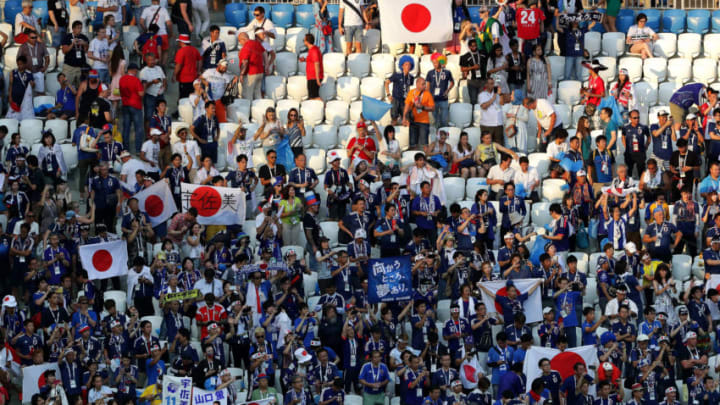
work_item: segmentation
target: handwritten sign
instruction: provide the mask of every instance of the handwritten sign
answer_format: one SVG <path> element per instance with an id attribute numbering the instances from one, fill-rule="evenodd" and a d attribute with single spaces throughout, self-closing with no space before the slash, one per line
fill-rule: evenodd
<path id="1" fill-rule="evenodd" d="M 411 265 L 409 256 L 401 256 L 399 257 L 393 257 L 369 260 L 369 286 L 368 290 L 369 294 L 369 303 L 390 302 L 399 301 L 411 299 L 413 294 L 412 283 Z"/>

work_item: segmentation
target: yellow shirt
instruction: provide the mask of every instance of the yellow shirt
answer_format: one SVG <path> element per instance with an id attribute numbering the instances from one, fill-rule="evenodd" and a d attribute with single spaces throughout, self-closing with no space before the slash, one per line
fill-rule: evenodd
<path id="1" fill-rule="evenodd" d="M 654 276 L 655 272 L 658 266 L 661 262 L 659 261 L 650 261 L 652 262 L 648 265 L 643 264 L 642 267 L 642 271 L 644 276 L 655 277 Z M 645 277 L 643 277 L 642 284 L 645 287 L 651 287 L 652 285 L 652 281 L 648 281 Z"/>
<path id="2" fill-rule="evenodd" d="M 157 384 L 152 384 L 144 389 L 141 396 L 143 398 L 150 397 L 154 398 L 150 402 L 151 405 L 162 405 L 162 391 L 157 389 Z"/>

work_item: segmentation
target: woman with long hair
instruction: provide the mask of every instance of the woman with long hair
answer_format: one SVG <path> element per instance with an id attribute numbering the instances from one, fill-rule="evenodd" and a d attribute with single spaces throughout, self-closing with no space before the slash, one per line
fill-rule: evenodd
<path id="1" fill-rule="evenodd" d="M 288 111 L 287 120 L 286 133 L 289 145 L 294 157 L 302 153 L 303 153 L 303 139 L 306 135 L 306 131 L 304 121 L 296 108 L 292 108 Z"/>
<path id="2" fill-rule="evenodd" d="M 474 154 L 474 150 L 468 141 L 468 134 L 465 132 L 461 132 L 458 143 L 454 151 L 454 158 L 453 163 L 457 166 L 460 176 L 465 179 L 472 177 L 476 177 L 477 173 L 477 168 L 475 167 Z"/>
<path id="3" fill-rule="evenodd" d="M 396 138 L 395 128 L 391 125 L 389 125 L 384 128 L 383 136 L 379 138 L 379 148 L 378 161 L 379 171 L 382 172 L 389 171 L 393 176 L 400 175 L 401 163 L 401 156 L 402 154 L 398 140 Z"/>
<path id="4" fill-rule="evenodd" d="M 283 225 L 282 230 L 283 245 L 287 246 L 292 245 L 301 245 L 302 237 L 302 217 L 304 213 L 303 204 L 302 200 L 296 196 L 296 192 L 294 186 L 287 186 L 281 192 L 282 198 L 278 206 L 282 209 L 281 220 Z"/>
<path id="5" fill-rule="evenodd" d="M 504 100 L 509 93 L 509 88 L 507 80 L 508 76 L 508 62 L 504 55 L 502 45 L 496 43 L 492 48 L 487 61 L 487 76 L 493 78 L 496 86 L 500 87 L 500 92 Z"/>
<path id="6" fill-rule="evenodd" d="M 315 19 L 315 23 L 309 32 L 315 37 L 315 44 L 320 50 L 322 54 L 327 53 L 332 51 L 332 25 L 328 9 L 328 0 L 311 0 L 313 8 L 313 15 Z"/>
<path id="7" fill-rule="evenodd" d="M 654 306 L 657 312 L 665 312 L 668 316 L 667 324 L 671 325 L 677 324 L 677 318 L 673 304 L 673 294 L 677 292 L 677 288 L 675 285 L 675 281 L 672 277 L 671 273 L 667 264 L 661 262 L 656 269 L 653 281 L 653 289 L 655 297 L 654 302 Z"/>
<path id="8" fill-rule="evenodd" d="M 484 232 L 478 231 L 477 240 L 484 243 L 486 249 L 492 249 L 495 237 L 495 231 L 497 224 L 497 214 L 493 206 L 489 202 L 489 194 L 487 189 L 481 189 L 476 192 L 473 204 L 471 208 L 471 213 L 476 215 L 479 229 L 480 229 L 480 222 L 485 223 Z"/>
<path id="9" fill-rule="evenodd" d="M 464 3 L 464 0 L 453 0 L 451 5 L 453 20 L 453 37 L 446 45 L 446 50 L 453 54 L 459 54 L 462 50 L 460 36 L 462 29 L 462 22 L 470 20 L 470 14 L 467 7 Z"/>
<path id="10" fill-rule="evenodd" d="M 60 181 L 62 176 L 68 172 L 68 169 L 65 163 L 63 152 L 61 147 L 57 142 L 51 130 L 43 131 L 41 142 L 42 144 L 38 153 L 38 159 L 46 184 L 57 185 Z"/>
<path id="11" fill-rule="evenodd" d="M 118 105 L 121 99 L 119 85 L 120 79 L 126 72 L 127 63 L 124 58 L 123 48 L 120 46 L 116 46 L 112 51 L 109 67 L 109 72 L 111 76 L 110 90 L 110 94 L 107 98 L 112 104 L 114 116 L 116 116 Z"/>
<path id="12" fill-rule="evenodd" d="M 589 117 L 583 116 L 579 118 L 577 124 L 576 135 L 574 136 L 578 137 L 581 143 L 581 150 L 583 159 L 585 162 L 589 162 L 591 157 L 592 151 L 592 143 Z"/>
<path id="13" fill-rule="evenodd" d="M 552 92 L 552 81 L 551 77 L 552 73 L 549 61 L 545 57 L 543 48 L 539 43 L 533 47 L 532 57 L 528 59 L 527 66 L 527 78 L 526 82 L 527 90 L 527 96 L 536 99 L 546 99 Z"/>
<path id="14" fill-rule="evenodd" d="M 630 80 L 627 68 L 620 68 L 618 72 L 618 81 L 613 86 L 610 91 L 611 95 L 615 98 L 620 109 L 624 121 L 627 121 L 629 111 L 633 110 L 635 107 L 635 100 L 634 87 Z"/>

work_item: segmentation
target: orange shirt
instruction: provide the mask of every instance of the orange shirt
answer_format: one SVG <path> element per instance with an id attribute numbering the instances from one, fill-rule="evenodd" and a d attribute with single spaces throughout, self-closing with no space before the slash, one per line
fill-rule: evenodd
<path id="1" fill-rule="evenodd" d="M 414 122 L 419 123 L 423 123 L 430 124 L 429 115 L 429 111 L 423 109 L 420 113 L 415 107 L 414 109 L 414 103 L 419 96 L 421 101 L 422 106 L 427 108 L 434 109 L 434 101 L 433 97 L 429 91 L 424 91 L 421 96 L 420 93 L 417 89 L 413 89 L 408 92 L 408 95 L 405 101 L 405 105 L 410 105 Z"/>

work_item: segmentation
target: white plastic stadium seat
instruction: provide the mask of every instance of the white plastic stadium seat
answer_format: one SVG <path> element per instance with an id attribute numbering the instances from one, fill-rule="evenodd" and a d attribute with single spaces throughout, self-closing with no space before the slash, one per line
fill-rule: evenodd
<path id="1" fill-rule="evenodd" d="M 608 32 L 603 34 L 602 41 L 602 53 L 610 57 L 618 57 L 624 55 L 625 45 L 625 34 L 620 32 Z"/>
<path id="2" fill-rule="evenodd" d="M 549 174 L 549 168 L 550 162 L 549 155 L 545 153 L 532 153 L 528 155 L 529 165 L 536 168 L 536 170 L 541 179 Z"/>
<path id="3" fill-rule="evenodd" d="M 65 144 L 60 144 L 63 152 L 64 159 L 69 170 L 72 170 L 76 168 L 78 164 L 78 152 L 76 147 L 69 143 Z"/>
<path id="4" fill-rule="evenodd" d="M 362 78 L 360 86 L 360 91 L 362 95 L 370 97 L 381 100 L 385 99 L 385 93 L 384 80 L 380 78 L 372 76 Z"/>
<path id="5" fill-rule="evenodd" d="M 307 85 L 307 81 L 306 76 L 302 75 L 298 75 L 296 76 L 292 76 L 288 78 L 286 89 L 287 89 L 287 96 L 292 99 L 299 102 L 307 98 L 308 96 Z"/>
<path id="6" fill-rule="evenodd" d="M 141 322 L 146 320 L 151 322 L 152 326 L 152 330 L 151 333 L 152 335 L 157 337 L 159 336 L 163 320 L 163 316 L 145 316 L 140 319 Z"/>
<path id="7" fill-rule="evenodd" d="M 227 72 L 235 75 L 239 75 L 240 71 L 240 67 L 239 52 L 237 51 L 228 51 L 227 54 L 226 59 L 228 62 L 228 68 Z"/>
<path id="8" fill-rule="evenodd" d="M 294 75 L 298 70 L 298 65 L 297 54 L 290 52 L 277 52 L 275 61 L 276 73 L 281 76 L 289 77 Z"/>
<path id="9" fill-rule="evenodd" d="M 338 144 L 337 131 L 337 127 L 330 125 L 319 125 L 314 127 L 313 138 L 315 147 L 327 151 L 333 148 Z"/>
<path id="10" fill-rule="evenodd" d="M 692 259 L 689 255 L 681 254 L 676 254 L 672 256 L 672 271 L 671 271 L 673 278 L 679 281 L 686 281 L 690 279 L 692 264 Z"/>
<path id="11" fill-rule="evenodd" d="M 472 122 L 472 111 L 473 107 L 472 104 L 460 103 L 454 103 L 449 105 L 449 124 L 456 127 L 461 128 L 469 127 Z"/>
<path id="12" fill-rule="evenodd" d="M 566 191 L 562 189 L 563 186 L 567 186 L 567 182 L 562 179 L 545 179 L 542 183 L 542 195 L 543 199 L 552 202 L 557 202 L 561 201 Z"/>
<path id="13" fill-rule="evenodd" d="M 420 59 L 420 71 L 421 77 L 426 77 L 429 72 L 434 69 L 433 62 L 432 64 L 431 57 L 433 55 L 423 55 Z"/>
<path id="14" fill-rule="evenodd" d="M 375 54 L 380 50 L 381 44 L 381 35 L 380 30 L 376 29 L 368 29 L 365 33 L 362 39 L 362 46 L 363 52 L 371 54 Z"/>
<path id="15" fill-rule="evenodd" d="M 711 33 L 703 35 L 703 42 L 704 56 L 713 59 L 717 60 L 720 56 L 720 46 L 717 45 L 720 44 L 720 33 Z"/>
<path id="16" fill-rule="evenodd" d="M 342 53 L 331 52 L 323 55 L 323 70 L 325 75 L 338 79 L 336 78 L 343 76 L 345 72 L 345 68 L 346 64 L 345 55 Z"/>
<path id="17" fill-rule="evenodd" d="M 694 60 L 692 69 L 693 73 L 693 82 L 699 82 L 705 84 L 709 84 L 713 82 L 716 78 L 717 66 L 717 61 L 709 58 L 699 58 Z"/>
<path id="18" fill-rule="evenodd" d="M 642 59 L 638 57 L 624 57 L 619 60 L 618 68 L 627 68 L 629 76 L 631 82 L 639 81 L 642 77 L 642 73 L 643 69 Z"/>
<path id="19" fill-rule="evenodd" d="M 580 90 L 583 84 L 579 81 L 567 80 L 558 83 L 558 87 L 557 91 L 558 95 L 558 101 L 565 104 L 572 106 L 578 104 L 580 100 Z"/>
<path id="20" fill-rule="evenodd" d="M 304 119 L 304 122 L 312 126 L 318 125 L 324 121 L 324 113 L 323 102 L 319 100 L 306 100 L 301 103 L 300 112 Z"/>
<path id="21" fill-rule="evenodd" d="M 677 38 L 676 34 L 670 33 L 659 33 L 658 35 L 659 39 L 654 42 L 653 51 L 653 55 L 657 57 L 662 57 L 669 58 L 673 57 L 676 53 L 677 49 Z"/>
<path id="22" fill-rule="evenodd" d="M 607 69 L 599 72 L 598 75 L 602 78 L 605 83 L 609 83 L 615 80 L 617 75 L 617 67 L 616 58 L 603 56 L 604 57 L 598 57 L 597 59 L 600 64 L 604 65 Z M 586 71 L 588 69 L 583 69 Z"/>
<path id="23" fill-rule="evenodd" d="M 667 60 L 664 58 L 653 57 L 655 58 L 649 58 L 644 60 L 643 65 L 643 71 L 644 79 L 651 83 L 655 83 L 656 84 L 662 82 L 666 79 L 667 75 Z"/>
<path id="24" fill-rule="evenodd" d="M 252 122 L 263 123 L 265 113 L 268 107 L 275 107 L 275 101 L 268 99 L 257 99 L 252 101 L 251 108 L 251 114 Z"/>
<path id="25" fill-rule="evenodd" d="M 220 37 L 219 39 L 225 43 L 226 49 L 227 51 L 231 51 L 236 49 L 238 44 L 237 37 L 237 28 L 232 26 L 220 26 Z"/>
<path id="26" fill-rule="evenodd" d="M 18 46 L 13 46 L 5 49 L 4 60 L 4 69 L 11 71 L 17 68 L 16 59 L 19 48 Z"/>
<path id="27" fill-rule="evenodd" d="M 275 52 L 279 52 L 285 50 L 286 42 L 286 29 L 282 27 L 277 27 L 276 25 L 275 29 L 276 31 L 275 38 L 269 38 L 269 42 L 271 46 Z"/>
<path id="28" fill-rule="evenodd" d="M 384 54 L 376 54 L 371 57 L 371 70 L 373 75 L 382 79 L 385 79 L 389 77 L 394 73 L 395 67 L 395 58 L 390 54 Z"/>
<path id="29" fill-rule="evenodd" d="M 68 139 L 68 122 L 65 120 L 57 119 L 45 120 L 45 130 L 51 130 L 56 139 L 58 143 Z"/>
<path id="30" fill-rule="evenodd" d="M 55 105 L 55 98 L 52 96 L 35 96 L 33 99 L 33 107 L 36 108 L 43 105 Z"/>
<path id="31" fill-rule="evenodd" d="M 326 154 L 324 149 L 317 149 L 314 148 L 310 149 L 305 149 L 304 153 L 305 153 L 307 161 L 307 167 L 311 168 L 317 173 L 323 173 L 325 170 L 325 166 Z"/>
<path id="32" fill-rule="evenodd" d="M 345 76 L 338 79 L 336 86 L 336 91 L 338 99 L 342 100 L 349 103 L 358 99 L 360 95 L 360 80 L 356 77 Z"/>
<path id="33" fill-rule="evenodd" d="M 572 255 L 573 256 L 577 259 L 577 267 L 578 271 L 582 273 L 587 274 L 588 268 L 588 263 L 589 257 L 587 253 L 581 252 L 570 252 L 569 254 L 568 252 L 568 257 Z"/>
<path id="34" fill-rule="evenodd" d="M 590 31 L 585 34 L 584 39 L 584 45 L 585 49 L 589 52 L 591 57 L 594 57 L 600 54 L 601 49 L 602 37 L 601 33 L 594 31 Z"/>
<path id="35" fill-rule="evenodd" d="M 358 78 L 362 78 L 368 76 L 370 72 L 370 55 L 363 53 L 355 53 L 349 55 L 346 62 L 347 66 L 348 74 Z"/>
<path id="36" fill-rule="evenodd" d="M 564 128 L 569 128 L 572 122 L 570 106 L 566 104 L 554 104 L 553 106 L 556 114 L 563 124 Z"/>
<path id="37" fill-rule="evenodd" d="M 332 100 L 327 102 L 325 106 L 325 119 L 327 123 L 338 127 L 347 123 L 349 116 L 349 106 L 347 102 L 340 100 Z"/>
<path id="38" fill-rule="evenodd" d="M 450 319 L 450 313 L 451 299 L 443 299 L 438 301 L 437 308 L 437 317 L 439 321 L 444 322 Z"/>
<path id="39" fill-rule="evenodd" d="M 464 199 L 465 189 L 465 179 L 461 177 L 445 177 L 443 181 L 444 186 L 448 203 L 458 202 Z"/>
<path id="40" fill-rule="evenodd" d="M 533 225 L 537 227 L 543 227 L 548 224 L 552 221 L 549 210 L 550 203 L 544 202 L 539 202 L 533 204 L 531 208 L 531 220 Z"/>
<path id="41" fill-rule="evenodd" d="M 113 300 L 115 304 L 116 308 L 119 313 L 124 313 L 126 309 L 126 303 L 127 295 L 126 291 L 118 290 L 111 290 L 103 292 L 103 301 Z"/>
<path id="42" fill-rule="evenodd" d="M 20 134 L 22 141 L 23 145 L 32 145 L 40 141 L 41 137 L 41 132 L 43 128 L 43 121 L 39 119 L 25 119 L 20 122 Z"/>
<path id="43" fill-rule="evenodd" d="M 239 98 L 234 100 L 234 101 L 227 109 L 228 120 L 232 122 L 240 122 L 249 123 L 250 121 L 251 101 L 249 100 Z"/>
<path id="44" fill-rule="evenodd" d="M 677 42 L 677 50 L 678 56 L 691 59 L 698 57 L 700 54 L 700 50 L 702 41 L 701 39 L 701 35 L 696 33 L 683 33 L 679 34 Z"/>
<path id="45" fill-rule="evenodd" d="M 667 80 L 670 81 L 682 84 L 688 82 L 692 76 L 692 62 L 690 59 L 682 58 L 673 58 L 668 61 L 668 71 Z"/>
<path id="46" fill-rule="evenodd" d="M 674 93 L 680 86 L 676 81 L 669 81 L 660 84 L 658 88 L 658 105 L 668 105 L 671 97 Z"/>
<path id="47" fill-rule="evenodd" d="M 293 27 L 286 30 L 286 49 L 290 52 L 298 54 L 305 51 L 306 47 L 304 44 L 304 37 L 308 32 L 306 28 L 300 27 Z"/>
<path id="48" fill-rule="evenodd" d="M 280 76 L 265 76 L 265 92 L 266 96 L 276 101 L 280 100 L 285 98 L 287 94 L 286 85 L 287 78 Z"/>
<path id="49" fill-rule="evenodd" d="M 356 127 L 352 125 L 342 125 L 337 130 L 337 146 L 339 147 L 346 148 L 349 141 L 355 135 L 356 131 Z"/>
<path id="50" fill-rule="evenodd" d="M 633 84 L 636 98 L 640 105 L 645 106 L 652 106 L 657 104 L 658 98 L 658 88 L 657 84 L 651 84 L 646 81 L 641 81 Z"/>
<path id="51" fill-rule="evenodd" d="M 284 99 L 277 102 L 276 107 L 276 115 L 279 120 L 283 123 L 283 125 L 287 124 L 289 111 L 294 108 L 299 111 L 300 107 L 300 103 L 298 101 L 290 99 Z"/>
<path id="52" fill-rule="evenodd" d="M 552 80 L 557 83 L 559 81 L 564 79 L 564 72 L 565 58 L 562 56 L 558 56 L 555 55 L 547 57 L 550 64 L 552 73 Z"/>

